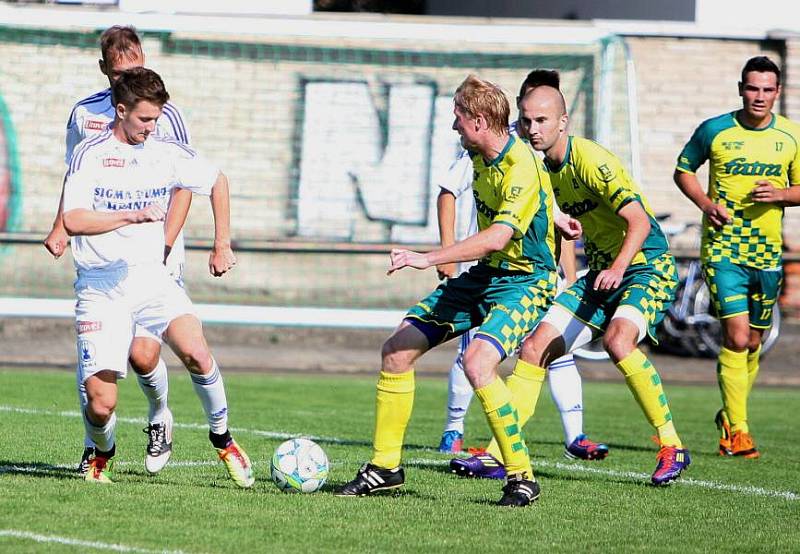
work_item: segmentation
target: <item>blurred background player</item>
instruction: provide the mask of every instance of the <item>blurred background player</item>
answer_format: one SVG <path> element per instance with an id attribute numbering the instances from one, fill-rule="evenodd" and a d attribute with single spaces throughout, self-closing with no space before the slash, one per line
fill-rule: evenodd
<path id="1" fill-rule="evenodd" d="M 135 29 L 125 26 L 112 26 L 100 36 L 101 55 L 99 65 L 101 72 L 108 78 L 109 87 L 78 102 L 72 109 L 67 124 L 65 161 L 69 167 L 76 145 L 88 137 L 95 137 L 103 132 L 114 119 L 115 111 L 111 88 L 121 73 L 127 69 L 143 66 L 145 61 L 141 43 Z M 145 465 L 148 472 L 157 473 L 167 464 L 172 451 L 172 415 L 167 405 L 168 393 L 167 367 L 160 355 L 161 338 L 151 335 L 143 326 L 137 326 L 129 357 L 130 363 L 149 405 L 148 426 L 144 430 L 148 436 Z M 191 203 L 191 191 L 177 191 L 173 195 L 166 223 L 166 239 L 165 262 L 171 275 L 182 287 L 185 258 L 182 228 Z M 180 110 L 170 102 L 166 102 L 153 135 L 171 138 L 184 144 L 189 144 L 189 133 Z M 63 188 L 62 195 L 52 229 L 44 242 L 45 247 L 57 259 L 64 253 L 68 239 L 62 220 Z M 84 450 L 77 470 L 84 475 L 88 468 L 88 461 L 94 452 L 94 444 L 87 434 L 84 439 Z M 87 402 L 83 383 L 78 383 L 78 392 L 82 410 Z"/>
<path id="2" fill-rule="evenodd" d="M 779 115 L 773 114 L 772 109 L 781 91 L 781 71 L 768 57 L 760 56 L 749 59 L 742 70 L 738 93 L 742 98 L 742 109 L 706 120 L 697 128 L 679 156 L 674 179 L 679 188 L 703 213 L 701 256 L 705 278 L 723 331 L 723 344 L 719 354 L 717 369 L 723 408 L 717 412 L 715 420 L 720 432 L 719 451 L 721 455 L 756 458 L 760 455 L 750 433 L 748 422 L 747 399 L 758 374 L 762 335 L 772 324 L 773 307 L 777 301 L 783 275 L 782 252 L 782 223 L 784 207 L 800 204 L 800 126 Z M 703 191 L 695 172 L 707 159 L 710 163 L 708 192 Z"/>
<path id="3" fill-rule="evenodd" d="M 155 336 L 163 336 L 186 365 L 210 425 L 209 438 L 235 484 L 247 489 L 254 482 L 250 460 L 232 438 L 228 429 L 228 407 L 221 373 L 206 344 L 200 322 L 184 289 L 170 276 L 163 263 L 165 229 L 163 223 L 170 189 L 177 186 L 210 196 L 216 234 L 208 266 L 217 277 L 232 268 L 236 261 L 230 246 L 229 190 L 226 176 L 187 146 L 170 139 L 150 136 L 169 96 L 159 75 L 143 67 L 123 71 L 112 86 L 116 110 L 115 121 L 100 135 L 83 140 L 76 148 L 67 175 L 64 190 L 64 227 L 73 238 L 72 251 L 78 275 L 75 286 L 79 361 L 78 380 L 84 383 L 88 402 L 83 412 L 85 427 L 96 446 L 85 479 L 91 482 L 111 483 L 110 471 L 116 446 L 115 437 L 117 378 L 125 378 L 127 353 L 133 338 L 132 323 L 144 326 Z"/>
<path id="4" fill-rule="evenodd" d="M 452 245 L 426 253 L 392 249 L 389 275 L 405 267 L 422 269 L 447 263 L 480 260 L 476 265 L 456 279 L 448 280 L 408 311 L 405 318 L 382 348 L 382 368 L 377 386 L 374 455 L 338 493 L 342 496 L 362 496 L 404 485 L 404 472 L 400 465 L 404 433 L 411 415 L 415 387 L 413 366 L 416 360 L 432 347 L 479 327 L 464 356 L 464 370 L 482 405 L 490 427 L 506 463 L 507 477 L 499 505 L 526 506 L 540 496 L 509 389 L 496 373 L 499 362 L 512 353 L 549 306 L 556 288 L 555 246 L 551 191 L 545 172 L 524 142 L 508 134 L 510 110 L 505 94 L 498 86 L 471 75 L 459 86 L 454 97 L 454 129 L 460 134 L 462 143 L 473 155 L 474 179 L 473 187 L 478 213 L 478 233 Z"/>
<path id="5" fill-rule="evenodd" d="M 541 86 L 528 92 L 520 103 L 519 129 L 535 150 L 543 152 L 556 199 L 562 211 L 580 221 L 590 271 L 557 297 L 554 303 L 532 335 L 524 341 L 514 371 L 529 377 L 516 383 L 512 390 L 522 426 L 533 415 L 547 366 L 550 362 L 602 335 L 604 347 L 625 377 L 626 382 L 649 422 L 657 431 L 660 448 L 651 482 L 656 485 L 665 484 L 677 478 L 691 461 L 677 434 L 659 376 L 653 365 L 636 346 L 647 335 L 653 336 L 654 328 L 672 301 L 677 283 L 677 272 L 665 238 L 639 190 L 617 157 L 592 141 L 567 134 L 568 118 L 563 94 L 555 87 Z"/>
<path id="6" fill-rule="evenodd" d="M 583 432 L 582 382 L 571 353 L 553 362 L 548 368 L 548 380 L 552 397 L 560 413 L 565 443 L 565 456 L 577 459 L 604 459 L 608 453 L 607 445 L 590 441 Z M 472 161 L 468 151 L 463 149 L 440 186 L 441 190 L 437 200 L 437 212 L 442 247 L 455 243 L 457 227 L 460 240 L 477 232 L 477 214 L 472 196 Z M 449 373 L 447 415 L 444 431 L 438 448 L 440 452 L 457 453 L 463 449 L 464 420 L 473 392 L 463 371 L 463 355 L 474 334 L 474 329 L 462 335 L 458 343 L 458 352 Z M 505 478 L 505 472 L 501 464 L 489 454 L 476 451 L 473 466 L 470 470 L 476 477 Z M 531 89 L 543 85 L 559 88 L 560 78 L 556 71 L 538 69 L 530 72 L 521 86 L 517 102 Z M 573 241 L 562 240 L 561 245 L 561 261 L 567 286 L 576 280 L 576 267 Z M 443 264 L 436 267 L 440 279 L 456 277 L 471 267 L 475 262 L 455 264 Z M 470 207 L 468 225 L 457 225 L 456 203 L 459 198 Z M 509 126 L 509 134 L 519 136 L 515 123 Z"/>

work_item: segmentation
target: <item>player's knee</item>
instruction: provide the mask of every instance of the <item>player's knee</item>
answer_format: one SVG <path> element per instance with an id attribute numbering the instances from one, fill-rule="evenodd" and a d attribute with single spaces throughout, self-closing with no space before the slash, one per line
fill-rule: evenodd
<path id="1" fill-rule="evenodd" d="M 520 348 L 520 359 L 528 363 L 541 366 L 544 361 L 546 349 L 543 344 L 539 341 L 534 340 L 533 337 L 525 341 L 524 341 Z"/>
<path id="2" fill-rule="evenodd" d="M 723 340 L 724 348 L 738 352 L 742 351 L 745 349 L 750 348 L 751 342 L 749 332 L 735 330 L 725 333 Z"/>
<path id="3" fill-rule="evenodd" d="M 131 366 L 136 373 L 143 375 L 151 373 L 156 367 L 160 358 L 160 349 L 140 348 L 132 347 L 129 356 L 129 361 Z"/>
<path id="4" fill-rule="evenodd" d="M 185 347 L 180 351 L 179 356 L 185 367 L 192 373 L 206 374 L 212 371 L 213 367 L 213 359 L 210 351 L 203 341 L 198 342 Z"/>
<path id="5" fill-rule="evenodd" d="M 413 361 L 408 351 L 399 348 L 395 337 L 391 337 L 384 342 L 381 350 L 382 362 L 382 370 L 389 373 L 402 373 L 409 370 Z"/>
<path id="6" fill-rule="evenodd" d="M 95 398 L 90 398 L 87 407 L 89 417 L 90 421 L 96 425 L 105 425 L 114 413 L 116 403 L 114 399 L 107 397 L 97 397 Z"/>
<path id="7" fill-rule="evenodd" d="M 603 336 L 603 346 L 615 362 L 623 359 L 629 355 L 636 347 L 638 337 L 636 334 L 632 334 L 626 329 L 619 325 L 615 325 L 611 324 L 606 332 Z"/>

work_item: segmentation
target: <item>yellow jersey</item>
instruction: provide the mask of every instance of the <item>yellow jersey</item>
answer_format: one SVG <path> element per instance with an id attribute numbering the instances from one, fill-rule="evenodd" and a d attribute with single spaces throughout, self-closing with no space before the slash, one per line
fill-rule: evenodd
<path id="1" fill-rule="evenodd" d="M 561 211 L 579 220 L 583 228 L 584 250 L 591 270 L 601 270 L 610 268 L 620 251 L 627 229 L 624 219 L 617 213 L 620 209 L 631 202 L 639 202 L 649 217 L 651 229 L 640 250 L 633 258 L 631 265 L 646 264 L 668 250 L 668 242 L 638 186 L 628 174 L 618 157 L 593 141 L 582 137 L 569 136 L 565 160 L 556 168 L 546 160 L 545 164 L 549 173 L 556 201 Z"/>
<path id="2" fill-rule="evenodd" d="M 555 271 L 555 235 L 553 217 L 553 197 L 549 179 L 540 162 L 524 142 L 510 135 L 508 142 L 495 159 L 486 162 L 481 154 L 471 153 L 473 164 L 473 193 L 476 207 L 478 230 L 483 231 L 495 223 L 510 226 L 514 232 L 511 239 L 504 248 L 485 257 L 480 262 L 494 268 L 509 271 L 531 273 L 537 270 Z"/>
<path id="3" fill-rule="evenodd" d="M 703 217 L 701 256 L 705 263 L 725 261 L 758 269 L 776 269 L 782 263 L 782 230 L 783 208 L 775 204 L 753 202 L 751 193 L 757 181 L 764 180 L 776 188 L 785 188 L 794 183 L 800 183 L 800 126 L 779 115 L 773 115 L 770 124 L 762 129 L 749 128 L 739 121 L 734 111 L 705 121 L 696 130 L 679 155 L 677 171 L 694 174 L 705 161 L 710 160 L 708 195 L 713 202 L 725 206 L 732 221 L 717 230 Z"/>

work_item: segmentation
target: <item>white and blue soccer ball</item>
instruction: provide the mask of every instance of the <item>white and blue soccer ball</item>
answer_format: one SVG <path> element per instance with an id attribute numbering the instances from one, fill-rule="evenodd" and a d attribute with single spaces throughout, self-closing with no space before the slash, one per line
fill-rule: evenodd
<path id="1" fill-rule="evenodd" d="M 329 461 L 323 449 L 317 443 L 305 438 L 297 438 L 284 441 L 276 450 L 271 461 L 271 476 L 274 483 L 284 492 L 297 492 L 310 493 L 319 490 L 326 481 L 329 471 Z"/>

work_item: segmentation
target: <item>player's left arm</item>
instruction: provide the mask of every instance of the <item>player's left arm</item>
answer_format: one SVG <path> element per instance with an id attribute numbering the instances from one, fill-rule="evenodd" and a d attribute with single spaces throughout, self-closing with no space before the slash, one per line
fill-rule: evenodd
<path id="1" fill-rule="evenodd" d="M 514 229 L 502 223 L 494 223 L 489 227 L 450 246 L 423 253 L 402 249 L 393 249 L 390 253 L 390 267 L 386 274 L 390 275 L 401 268 L 408 267 L 419 269 L 425 269 L 443 264 L 478 260 L 494 252 L 502 250 L 514 235 Z"/>
<path id="2" fill-rule="evenodd" d="M 627 228 L 620 250 L 610 268 L 601 271 L 595 280 L 594 285 L 595 290 L 613 290 L 619 287 L 625 272 L 636 255 L 640 250 L 651 230 L 649 218 L 641 203 L 633 201 L 624 205 L 617 213 L 626 222 Z"/>
<path id="3" fill-rule="evenodd" d="M 167 213 L 165 223 L 165 239 L 164 262 L 165 263 L 173 247 L 178 235 L 185 224 L 191 204 L 192 196 L 192 191 L 178 188 L 174 190 Z"/>
<path id="4" fill-rule="evenodd" d="M 232 250 L 231 244 L 230 221 L 230 201 L 228 178 L 220 171 L 211 190 L 211 203 L 214 220 L 215 231 L 214 242 L 209 258 L 209 269 L 213 276 L 221 276 L 232 268 L 236 263 L 236 258 Z"/>
<path id="5" fill-rule="evenodd" d="M 600 200 L 608 205 L 624 222 L 627 228 L 620 249 L 610 267 L 599 272 L 593 285 L 595 290 L 607 291 L 618 288 L 625 272 L 636 255 L 640 250 L 651 230 L 649 217 L 627 177 L 620 161 L 612 154 L 597 150 L 591 158 L 579 159 L 576 166 L 584 183 L 599 196 Z"/>
<path id="6" fill-rule="evenodd" d="M 478 260 L 490 254 L 504 249 L 510 240 L 514 238 L 520 239 L 528 228 L 539 205 L 537 196 L 540 189 L 537 175 L 531 175 L 523 166 L 515 166 L 508 171 L 501 186 L 502 199 L 491 225 L 476 234 L 449 246 L 426 253 L 422 253 L 401 249 L 393 249 L 390 254 L 390 267 L 386 274 L 390 275 L 403 267 L 412 267 L 418 269 L 425 269 L 434 265 Z"/>
<path id="7" fill-rule="evenodd" d="M 772 203 L 782 207 L 796 206 L 800 204 L 800 183 L 796 184 L 791 184 L 786 188 L 775 188 L 768 180 L 758 180 L 751 194 L 753 201 L 763 203 Z"/>

